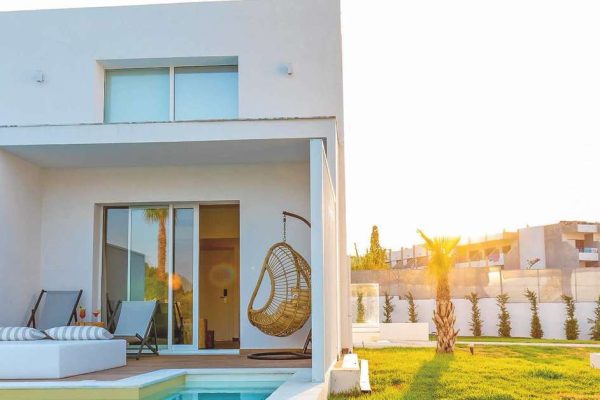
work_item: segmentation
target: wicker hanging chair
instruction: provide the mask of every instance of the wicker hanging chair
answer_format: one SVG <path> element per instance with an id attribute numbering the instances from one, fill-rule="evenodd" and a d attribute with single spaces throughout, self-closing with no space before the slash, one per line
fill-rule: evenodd
<path id="1" fill-rule="evenodd" d="M 278 242 L 270 248 L 264 261 L 257 285 L 252 295 L 248 309 L 248 318 L 253 325 L 263 332 L 271 336 L 284 337 L 292 334 L 301 329 L 309 318 L 311 313 L 310 267 L 306 260 L 288 244 L 284 242 Z M 270 281 L 270 295 L 263 307 L 254 310 L 254 303 L 266 274 Z"/>
<path id="2" fill-rule="evenodd" d="M 263 263 L 259 278 L 248 305 L 248 316 L 250 323 L 267 335 L 279 337 L 286 337 L 296 332 L 302 328 L 310 317 L 311 313 L 311 273 L 309 264 L 293 247 L 286 243 L 286 216 L 291 216 L 301 220 L 310 226 L 307 220 L 295 214 L 283 212 L 284 236 L 283 241 L 275 244 L 269 249 Z M 307 339 L 303 353 L 261 353 L 248 356 L 252 358 L 264 358 L 275 356 L 281 359 L 287 356 L 294 358 L 309 358 L 306 348 L 310 339 Z M 255 308 L 256 299 L 266 275 L 269 279 L 270 287 L 270 295 L 262 307 Z"/>

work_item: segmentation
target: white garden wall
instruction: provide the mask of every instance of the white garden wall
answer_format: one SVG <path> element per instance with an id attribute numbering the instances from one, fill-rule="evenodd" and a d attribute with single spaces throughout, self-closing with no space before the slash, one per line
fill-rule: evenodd
<path id="1" fill-rule="evenodd" d="M 565 315 L 565 307 L 563 303 L 540 303 L 539 308 L 539 314 L 545 338 L 560 339 L 565 339 L 564 327 Z M 529 337 L 531 312 L 528 303 L 508 303 L 508 310 L 511 315 L 512 337 Z M 486 298 L 480 300 L 480 306 L 483 323 L 482 335 L 487 336 L 498 336 L 497 330 L 498 310 L 495 299 Z M 460 330 L 459 335 L 464 336 L 471 336 L 469 324 L 471 316 L 471 303 L 464 299 L 454 299 L 457 320 L 455 327 Z M 588 339 L 590 326 L 587 319 L 593 316 L 593 311 L 596 303 L 590 302 L 577 302 L 576 307 L 576 316 L 579 322 L 580 330 L 580 339 Z M 419 322 L 428 322 L 430 326 L 430 332 L 435 332 L 435 326 L 432 320 L 435 300 L 415 300 L 419 317 Z M 393 303 L 395 307 L 392 318 L 392 322 L 408 322 L 408 302 L 404 300 L 398 300 L 398 296 L 394 296 Z M 380 321 L 383 321 L 383 311 L 384 297 L 380 296 Z"/>

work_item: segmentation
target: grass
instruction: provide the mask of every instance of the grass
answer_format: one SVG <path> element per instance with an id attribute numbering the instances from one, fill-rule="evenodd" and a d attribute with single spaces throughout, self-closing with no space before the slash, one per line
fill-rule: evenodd
<path id="1" fill-rule="evenodd" d="M 510 337 L 506 338 L 502 337 L 488 336 L 475 337 L 471 336 L 458 336 L 457 339 L 459 341 L 470 342 L 504 342 L 508 343 L 512 342 L 523 343 L 538 343 L 581 344 L 600 344 L 600 341 L 588 340 L 581 339 L 581 340 L 550 339 L 536 339 L 528 337 Z M 430 341 L 436 341 L 435 335 L 430 335 L 429 337 Z"/>
<path id="2" fill-rule="evenodd" d="M 408 348 L 362 349 L 357 350 L 359 357 L 369 360 L 371 382 L 373 393 L 369 395 L 356 393 L 330 396 L 331 400 L 351 399 L 372 400 L 390 400 L 394 399 L 417 400 L 442 399 L 485 400 L 548 399 L 600 399 L 600 370 L 594 370 L 589 365 L 590 349 L 580 348 L 506 346 L 475 346 L 475 355 L 471 355 L 466 345 L 458 345 L 454 355 L 437 355 L 433 348 Z"/>

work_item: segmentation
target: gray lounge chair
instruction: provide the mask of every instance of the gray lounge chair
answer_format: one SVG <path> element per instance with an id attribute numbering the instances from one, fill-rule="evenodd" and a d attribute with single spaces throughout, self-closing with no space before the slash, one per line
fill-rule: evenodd
<path id="1" fill-rule="evenodd" d="M 62 326 L 68 326 L 77 321 L 77 316 L 76 311 L 83 291 L 52 291 L 42 290 L 31 313 L 27 326 L 42 330 Z"/>
<path id="2" fill-rule="evenodd" d="M 124 339 L 131 345 L 140 345 L 135 358 L 139 360 L 145 346 L 154 354 L 159 355 L 156 330 L 155 317 L 158 305 L 158 301 L 123 301 L 119 302 L 113 315 L 118 317 L 115 327 L 114 335 L 115 339 Z M 113 322 L 111 320 L 109 327 Z"/>

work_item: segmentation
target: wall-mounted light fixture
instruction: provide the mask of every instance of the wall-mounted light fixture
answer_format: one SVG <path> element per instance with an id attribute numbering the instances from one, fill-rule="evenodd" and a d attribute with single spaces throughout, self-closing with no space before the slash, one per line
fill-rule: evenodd
<path id="1" fill-rule="evenodd" d="M 34 81 L 41 84 L 45 82 L 45 77 L 43 71 L 37 70 L 34 74 Z"/>
<path id="2" fill-rule="evenodd" d="M 293 75 L 294 72 L 293 65 L 292 63 L 287 63 L 286 66 L 287 75 L 289 76 Z"/>

